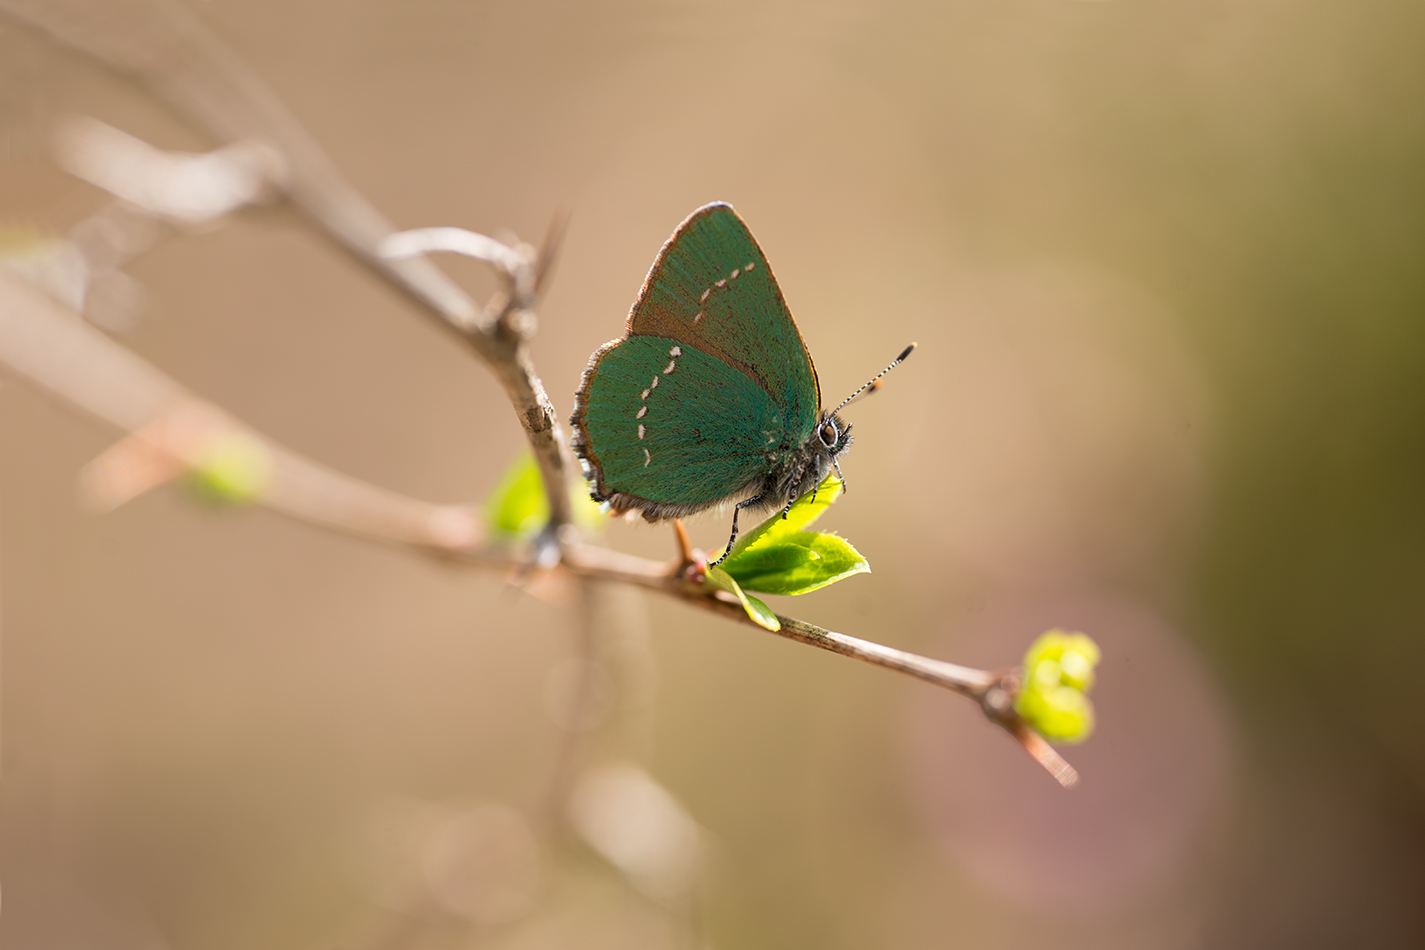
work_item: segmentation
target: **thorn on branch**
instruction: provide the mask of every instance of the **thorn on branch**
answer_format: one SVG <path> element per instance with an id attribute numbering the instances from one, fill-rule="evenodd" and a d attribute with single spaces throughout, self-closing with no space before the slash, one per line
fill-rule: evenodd
<path id="1" fill-rule="evenodd" d="M 567 209 L 561 209 L 552 219 L 535 261 L 534 284 L 533 289 L 536 296 L 542 293 L 551 277 L 566 235 L 571 216 Z"/>

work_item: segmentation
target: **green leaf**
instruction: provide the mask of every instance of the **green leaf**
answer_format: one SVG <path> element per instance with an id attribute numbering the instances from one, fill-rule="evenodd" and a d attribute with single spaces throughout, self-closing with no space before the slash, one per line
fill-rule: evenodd
<path id="1" fill-rule="evenodd" d="M 719 567 L 744 588 L 767 593 L 794 595 L 810 592 L 857 573 L 869 572 L 868 562 L 851 544 L 834 533 L 805 531 L 843 492 L 842 483 L 830 474 L 817 488 L 815 501 L 809 492 L 793 504 L 785 519 L 776 514 L 741 537 Z"/>
<path id="2" fill-rule="evenodd" d="M 816 520 L 843 494 L 844 489 L 839 479 L 833 474 L 827 476 L 814 492 L 810 492 L 795 501 L 784 519 L 779 514 L 769 518 L 737 540 L 727 561 L 738 558 L 741 554 L 756 546 L 774 543 L 784 537 L 797 534 Z"/>
<path id="3" fill-rule="evenodd" d="M 708 567 L 705 583 L 709 586 L 732 593 L 737 597 L 747 615 L 757 624 L 771 631 L 779 631 L 781 626 L 774 612 L 763 602 L 746 594 L 735 579 L 719 567 Z"/>
<path id="4" fill-rule="evenodd" d="M 526 450 L 515 459 L 486 504 L 486 520 L 492 532 L 508 539 L 529 537 L 537 533 L 549 520 L 549 509 L 541 474 L 530 452 Z M 580 486 L 570 490 L 574 520 L 586 528 L 599 528 L 604 521 L 598 506 Z"/>
<path id="5" fill-rule="evenodd" d="M 786 537 L 760 544 L 728 559 L 722 566 L 739 584 L 748 589 L 774 594 L 799 595 L 824 587 L 857 573 L 868 573 L 870 569 L 866 560 L 849 542 L 834 533 L 824 532 L 799 532 Z"/>

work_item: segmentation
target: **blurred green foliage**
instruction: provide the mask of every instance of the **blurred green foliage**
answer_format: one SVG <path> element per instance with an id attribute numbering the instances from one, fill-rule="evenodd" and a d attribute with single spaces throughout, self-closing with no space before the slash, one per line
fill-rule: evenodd
<path id="1" fill-rule="evenodd" d="M 226 433 L 215 439 L 205 448 L 199 461 L 189 471 L 188 484 L 198 497 L 210 503 L 224 505 L 248 505 L 257 502 L 269 486 L 272 475 L 272 459 L 266 447 L 251 437 L 238 433 Z"/>
<path id="2" fill-rule="evenodd" d="M 522 452 L 507 469 L 485 506 L 487 526 L 495 536 L 507 539 L 527 538 L 538 532 L 549 519 L 549 509 L 541 475 L 532 455 L 527 450 Z M 599 527 L 604 520 L 598 507 L 585 492 L 576 487 L 570 493 L 574 521 L 583 527 L 593 529 Z"/>

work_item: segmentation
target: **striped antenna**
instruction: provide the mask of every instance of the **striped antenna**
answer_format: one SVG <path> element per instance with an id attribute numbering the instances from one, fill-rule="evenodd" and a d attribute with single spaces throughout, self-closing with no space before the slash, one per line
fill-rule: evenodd
<path id="1" fill-rule="evenodd" d="M 879 388 L 879 380 L 897 366 L 905 361 L 918 344 L 913 342 L 892 362 L 883 370 L 841 403 L 831 414 L 835 415 L 855 399 L 868 391 L 874 391 Z"/>

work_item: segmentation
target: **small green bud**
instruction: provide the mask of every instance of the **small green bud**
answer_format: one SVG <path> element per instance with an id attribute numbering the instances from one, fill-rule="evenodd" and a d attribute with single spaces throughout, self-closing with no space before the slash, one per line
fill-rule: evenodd
<path id="1" fill-rule="evenodd" d="M 203 451 L 200 460 L 189 470 L 189 486 L 202 498 L 213 503 L 243 505 L 257 502 L 269 486 L 272 475 L 272 459 L 264 445 L 249 436 L 235 432 L 229 432 L 213 440 Z"/>
<path id="2" fill-rule="evenodd" d="M 1092 732 L 1095 723 L 1092 703 L 1085 694 L 1094 684 L 1094 668 L 1102 655 L 1098 646 L 1085 634 L 1051 630 L 1035 640 L 1026 653 L 1024 661 L 1024 681 L 1014 705 L 1022 719 L 1048 740 L 1070 743 L 1083 742 Z"/>

